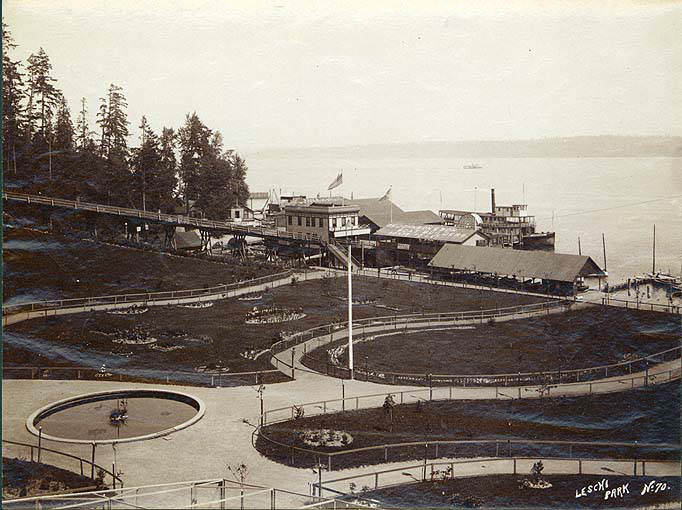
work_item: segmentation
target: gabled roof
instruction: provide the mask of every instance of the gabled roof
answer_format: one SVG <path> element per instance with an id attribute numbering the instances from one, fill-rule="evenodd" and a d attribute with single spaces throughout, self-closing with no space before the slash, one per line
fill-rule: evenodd
<path id="1" fill-rule="evenodd" d="M 465 229 L 452 226 L 436 225 L 418 225 L 390 224 L 377 231 L 374 235 L 380 237 L 392 237 L 408 239 L 416 239 L 425 241 L 429 241 L 459 243 L 463 243 L 478 232 L 473 229 Z"/>
<path id="2" fill-rule="evenodd" d="M 431 210 L 422 210 L 418 211 L 407 211 L 402 214 L 400 218 L 400 223 L 405 224 L 423 225 L 428 224 L 440 224 L 443 222 L 442 218 Z"/>
<path id="3" fill-rule="evenodd" d="M 401 208 L 394 204 L 389 200 L 379 200 L 379 198 L 367 198 L 365 199 L 357 199 L 349 200 L 347 203 L 355 205 L 359 207 L 359 216 L 363 216 L 380 228 L 390 223 L 392 216 L 394 221 L 398 216 L 404 212 Z"/>
<path id="4" fill-rule="evenodd" d="M 442 218 L 430 210 L 414 211 L 405 211 L 389 200 L 381 200 L 378 198 L 368 198 L 364 199 L 359 199 L 347 200 L 346 203 L 355 205 L 359 207 L 359 216 L 363 216 L 380 228 L 392 223 L 420 225 L 431 223 L 442 223 Z"/>
<path id="5" fill-rule="evenodd" d="M 529 277 L 568 282 L 572 282 L 579 276 L 597 275 L 604 276 L 605 274 L 593 260 L 588 256 L 565 254 L 550 252 L 515 250 L 505 248 L 464 246 L 453 244 L 447 244 L 442 247 L 428 265 L 444 269 L 467 270 L 501 275 Z"/>

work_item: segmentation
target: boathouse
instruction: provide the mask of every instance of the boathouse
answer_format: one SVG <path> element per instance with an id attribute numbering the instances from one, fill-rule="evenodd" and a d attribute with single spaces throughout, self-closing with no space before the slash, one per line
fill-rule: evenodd
<path id="1" fill-rule="evenodd" d="M 432 259 L 429 265 L 435 272 L 444 273 L 454 277 L 463 276 L 483 279 L 487 282 L 510 278 L 537 285 L 538 289 L 574 292 L 579 287 L 590 285 L 600 288 L 607 275 L 589 256 L 536 251 L 511 250 L 497 247 L 467 246 L 455 244 L 445 244 Z"/>
<path id="2" fill-rule="evenodd" d="M 440 225 L 417 225 L 389 224 L 376 231 L 373 236 L 376 242 L 378 260 L 381 265 L 392 265 L 423 266 L 431 260 L 446 243 L 458 244 L 470 246 L 487 245 L 489 239 L 478 229 L 471 229 Z"/>

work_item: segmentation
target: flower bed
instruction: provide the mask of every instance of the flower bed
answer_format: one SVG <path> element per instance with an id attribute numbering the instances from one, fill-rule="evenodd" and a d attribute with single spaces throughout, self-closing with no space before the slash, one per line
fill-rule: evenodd
<path id="1" fill-rule="evenodd" d="M 307 316 L 300 308 L 297 310 L 291 310 L 274 306 L 260 308 L 256 307 L 246 315 L 245 324 L 267 324 L 284 322 L 298 320 Z"/>

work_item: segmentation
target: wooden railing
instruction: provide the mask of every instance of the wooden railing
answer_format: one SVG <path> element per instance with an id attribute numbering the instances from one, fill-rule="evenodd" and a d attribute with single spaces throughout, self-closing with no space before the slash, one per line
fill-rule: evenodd
<path id="1" fill-rule="evenodd" d="M 81 311 L 102 310 L 140 305 L 148 306 L 165 304 L 176 301 L 187 302 L 215 299 L 221 299 L 234 295 L 259 291 L 264 286 L 268 288 L 291 283 L 297 277 L 303 280 L 318 278 L 321 273 L 314 271 L 298 272 L 290 270 L 285 272 L 240 282 L 206 288 L 149 293 L 140 293 L 24 303 L 3 307 L 3 324 L 9 324 L 33 318 L 68 313 L 77 313 Z M 5 366 L 3 368 L 3 378 L 36 379 L 89 379 L 107 381 L 114 380 L 134 382 L 177 383 L 204 386 L 218 387 L 245 384 L 261 384 L 281 382 L 289 379 L 277 369 L 229 373 L 211 371 L 200 373 L 192 371 L 160 370 L 142 367 L 107 369 L 98 370 L 94 367 L 80 366 L 70 367 L 48 366 Z"/>
<path id="2" fill-rule="evenodd" d="M 479 389 L 487 391 L 486 399 L 509 400 L 524 398 L 534 398 L 583 395 L 612 392 L 652 385 L 662 384 L 682 378 L 682 367 L 679 362 L 671 368 L 653 366 L 648 371 L 621 378 L 612 378 L 572 383 L 563 383 L 551 386 L 505 387 L 485 387 Z M 312 416 L 370 407 L 381 407 L 387 397 L 390 396 L 399 404 L 421 401 L 442 400 L 453 400 L 453 391 L 458 388 L 440 386 L 440 387 L 403 389 L 392 391 L 304 403 L 266 410 L 261 417 L 263 425 L 294 419 L 298 412 L 303 412 L 305 416 Z"/>
<path id="3" fill-rule="evenodd" d="M 519 385 L 579 383 L 602 378 L 628 375 L 634 372 L 646 371 L 651 364 L 678 359 L 682 348 L 676 347 L 634 359 L 578 369 L 490 374 L 437 374 L 407 373 L 373 370 L 368 367 L 356 366 L 352 374 L 355 379 L 385 384 L 420 386 L 475 386 L 506 387 Z M 382 332 L 427 330 L 434 327 L 440 328 L 472 321 L 480 323 L 525 315 L 550 313 L 554 310 L 571 306 L 572 301 L 551 301 L 540 303 L 480 311 L 397 315 L 354 320 L 353 327 L 357 340 Z M 341 343 L 347 339 L 347 322 L 313 328 L 297 333 L 271 346 L 273 364 L 293 378 L 297 369 L 292 367 L 291 349 L 298 348 L 303 363 L 310 371 L 346 379 L 352 377 L 349 369 L 309 355 L 311 351 L 333 343 Z"/>
<path id="4" fill-rule="evenodd" d="M 564 453 L 564 457 L 571 458 L 576 454 L 589 455 L 591 450 L 612 449 L 612 455 L 624 452 L 628 453 L 634 450 L 646 450 L 678 458 L 681 445 L 673 443 L 663 443 L 591 441 L 534 440 L 518 439 L 429 440 L 425 441 L 379 444 L 360 448 L 345 449 L 333 452 L 297 447 L 271 439 L 261 428 L 254 445 L 269 451 L 268 458 L 282 460 L 298 467 L 307 467 L 322 464 L 329 471 L 364 465 L 420 459 L 434 459 L 446 457 L 479 457 L 483 456 L 500 457 L 500 455 L 512 457 L 514 453 L 527 453 L 529 449 L 540 451 L 542 455 Z M 258 441 L 264 442 L 259 445 Z"/>
<path id="5" fill-rule="evenodd" d="M 320 245 L 321 241 L 316 234 L 307 234 L 293 233 L 260 226 L 244 225 L 239 223 L 204 219 L 180 215 L 146 211 L 136 209 L 57 198 L 13 192 L 3 190 L 3 199 L 24 202 L 28 204 L 35 204 L 89 211 L 104 214 L 143 219 L 150 221 L 180 226 L 194 227 L 264 238 L 278 238 L 291 240 L 313 242 Z"/>
<path id="6" fill-rule="evenodd" d="M 609 296 L 601 298 L 603 305 L 618 306 L 628 309 L 632 309 L 648 311 L 656 311 L 665 312 L 678 315 L 682 315 L 682 306 L 673 304 L 661 304 L 646 302 L 642 302 L 638 300 L 629 300 L 613 298 Z"/>
<path id="7" fill-rule="evenodd" d="M 211 297 L 237 290 L 282 280 L 292 277 L 296 273 L 292 269 L 280 273 L 234 283 L 202 288 L 144 293 L 135 293 L 55 300 L 20 303 L 9 305 L 3 305 L 2 311 L 3 316 L 26 312 L 36 312 L 62 309 L 95 307 L 100 306 L 130 304 L 152 304 L 159 301 L 178 300 L 184 300 L 191 298 Z"/>
<path id="8" fill-rule="evenodd" d="M 41 445 L 35 445 L 2 439 L 3 449 L 8 445 L 19 447 L 23 450 L 30 449 L 30 462 L 40 462 L 44 459 L 43 455 L 45 452 L 56 455 L 61 459 L 68 459 L 69 464 L 61 464 L 68 465 L 79 464 L 79 474 L 95 481 L 95 475 L 100 471 L 110 478 L 113 488 L 119 487 L 123 488 L 123 481 L 118 475 L 95 463 L 94 460 L 90 460 L 67 453 L 45 447 Z M 9 452 L 3 451 L 3 456 L 10 456 Z M 106 482 L 106 478 L 102 481 Z"/>
<path id="9" fill-rule="evenodd" d="M 422 463 L 346 476 L 323 481 L 320 492 L 319 481 L 313 484 L 319 495 L 323 490 L 337 495 L 346 494 L 339 487 L 331 488 L 333 484 L 356 482 L 358 487 L 368 487 L 375 490 L 384 485 L 394 485 L 398 483 L 409 483 L 457 478 L 457 471 L 465 469 L 470 472 L 480 464 L 479 471 L 481 475 L 488 473 L 530 474 L 530 467 L 540 459 L 546 467 L 545 474 L 553 474 L 552 464 L 557 463 L 557 474 L 593 474 L 590 469 L 596 462 L 599 474 L 603 473 L 604 464 L 615 464 L 628 471 L 627 476 L 645 476 L 653 471 L 658 476 L 679 476 L 679 461 L 667 461 L 631 458 L 619 460 L 615 463 L 612 459 L 596 458 L 561 458 L 541 456 L 532 457 L 517 456 L 509 458 L 468 459 L 453 461 L 426 461 Z M 493 465 L 492 469 L 483 467 Z M 390 482 L 381 482 L 390 478 Z M 667 474 L 660 474 L 662 470 Z"/>

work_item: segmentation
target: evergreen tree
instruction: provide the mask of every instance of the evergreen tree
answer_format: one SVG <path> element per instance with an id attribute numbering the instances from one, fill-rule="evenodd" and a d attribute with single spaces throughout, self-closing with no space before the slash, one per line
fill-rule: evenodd
<path id="1" fill-rule="evenodd" d="M 196 207 L 201 210 L 204 216 L 215 219 L 226 219 L 229 214 L 229 210 L 233 207 L 245 204 L 249 194 L 247 185 L 244 180 L 246 169 L 245 161 L 237 154 L 232 151 L 224 151 L 221 133 L 216 132 L 212 136 L 208 146 L 204 152 L 204 156 L 201 161 L 201 172 L 199 176 L 199 192 Z"/>
<path id="2" fill-rule="evenodd" d="M 160 139 L 160 161 L 158 177 L 155 190 L 157 194 L 158 207 L 164 210 L 172 211 L 174 204 L 173 200 L 177 185 L 177 176 L 176 143 L 177 137 L 173 129 L 164 127 Z"/>
<path id="3" fill-rule="evenodd" d="M 101 129 L 100 146 L 101 154 L 107 158 L 118 157 L 125 157 L 127 150 L 127 138 L 129 135 L 126 108 L 127 110 L 127 103 L 121 87 L 111 84 L 105 97 L 100 98 L 100 108 L 97 117 L 97 123 Z"/>
<path id="4" fill-rule="evenodd" d="M 244 159 L 240 155 L 235 152 L 230 154 L 230 162 L 232 170 L 232 177 L 231 188 L 233 191 L 233 204 L 242 205 L 246 204 L 249 198 L 250 194 L 248 186 L 245 181 L 248 168 Z"/>
<path id="5" fill-rule="evenodd" d="M 3 49 L 2 60 L 2 123 L 3 167 L 9 171 L 10 167 L 16 176 L 16 170 L 17 144 L 21 142 L 21 118 L 23 113 L 21 103 L 23 82 L 20 62 L 12 60 L 9 55 L 16 45 L 8 28 L 3 19 L 2 26 L 2 45 Z M 19 148 L 20 156 L 23 151 Z"/>
<path id="6" fill-rule="evenodd" d="M 54 142 L 51 149 L 67 152 L 71 152 L 74 147 L 74 138 L 75 132 L 67 102 L 63 94 L 59 94 L 54 132 Z"/>
<path id="7" fill-rule="evenodd" d="M 159 174 L 161 161 L 158 138 L 149 125 L 145 116 L 143 116 L 139 127 L 141 131 L 140 140 L 141 146 L 132 150 L 131 167 L 134 183 L 134 197 L 140 197 L 132 199 L 134 204 L 139 204 L 143 210 L 147 210 L 147 194 L 149 189 L 155 189 L 156 177 Z M 152 200 L 151 207 L 153 209 L 158 208 L 158 200 Z M 158 194 L 152 193 L 153 198 L 158 198 Z"/>
<path id="8" fill-rule="evenodd" d="M 54 85 L 55 79 L 50 75 L 52 68 L 49 58 L 41 46 L 37 54 L 31 54 L 27 61 L 28 83 L 27 134 L 31 141 L 38 126 L 43 139 L 46 139 L 48 129 L 59 99 L 60 93 Z"/>
<path id="9" fill-rule="evenodd" d="M 100 148 L 100 155 L 106 159 L 102 172 L 98 176 L 98 186 L 109 203 L 129 204 L 132 197 L 133 182 L 127 160 L 128 155 L 127 144 L 127 137 L 129 136 L 127 115 L 126 111 L 127 103 L 121 88 L 112 83 L 106 96 L 100 99 L 100 110 L 97 116 L 97 123 L 101 129 Z"/>
<path id="10" fill-rule="evenodd" d="M 84 96 L 81 100 L 81 109 L 77 121 L 76 144 L 79 150 L 87 150 L 92 147 L 94 133 L 90 131 L 89 114 L 87 107 L 87 102 Z"/>
<path id="11" fill-rule="evenodd" d="M 190 206 L 190 201 L 198 198 L 200 182 L 199 182 L 201 163 L 209 146 L 209 142 L 211 135 L 211 131 L 201 122 L 196 113 L 186 115 L 185 123 L 178 131 L 178 138 L 180 154 L 179 175 L 180 175 L 182 196 L 188 213 Z"/>

